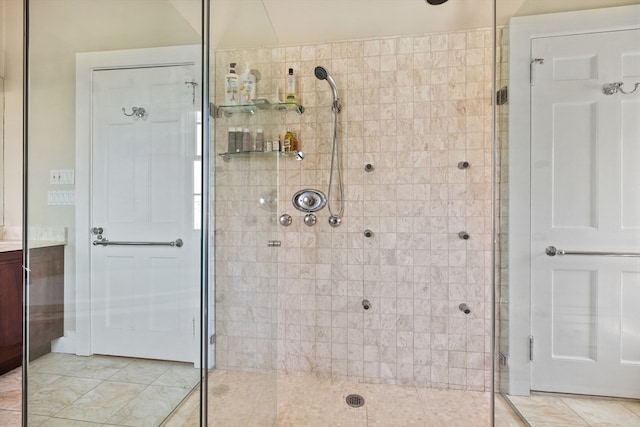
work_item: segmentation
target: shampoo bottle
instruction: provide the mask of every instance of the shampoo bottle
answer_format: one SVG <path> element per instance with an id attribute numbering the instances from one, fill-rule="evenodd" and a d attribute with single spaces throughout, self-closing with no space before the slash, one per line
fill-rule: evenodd
<path id="1" fill-rule="evenodd" d="M 245 66 L 245 72 L 240 75 L 240 104 L 250 104 L 252 100 L 256 98 L 256 77 L 251 71 L 248 64 Z"/>
<path id="2" fill-rule="evenodd" d="M 230 63 L 230 68 L 229 73 L 225 75 L 225 96 L 224 105 L 237 105 L 239 101 L 239 79 L 235 69 L 236 63 Z"/>
<path id="3" fill-rule="evenodd" d="M 285 97 L 286 102 L 297 102 L 296 87 L 296 81 L 294 73 L 293 68 L 289 68 L 288 73 L 286 77 L 286 99 Z"/>

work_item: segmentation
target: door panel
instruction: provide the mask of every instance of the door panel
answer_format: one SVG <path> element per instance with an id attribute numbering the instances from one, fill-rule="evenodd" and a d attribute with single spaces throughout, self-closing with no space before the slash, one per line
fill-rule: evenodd
<path id="1" fill-rule="evenodd" d="M 199 233 L 194 227 L 194 162 L 196 155 L 196 107 L 191 85 L 185 83 L 194 80 L 192 65 L 94 71 L 93 77 L 92 204 L 92 226 L 103 228 L 103 238 L 113 242 L 148 242 L 165 243 L 182 239 L 183 246 L 154 245 L 92 246 L 92 343 L 94 353 L 195 362 L 198 358 L 199 314 L 198 271 Z M 133 107 L 146 109 L 144 115 L 135 115 Z"/>
<path id="2" fill-rule="evenodd" d="M 640 365 L 634 362 L 640 354 L 640 319 L 637 315 L 640 299 L 636 278 L 640 272 L 640 258 L 628 258 L 580 255 L 546 256 L 546 246 L 573 251 L 640 252 L 639 206 L 640 200 L 640 147 L 639 107 L 640 93 L 605 95 L 602 90 L 604 84 L 623 81 L 625 89 L 633 88 L 638 70 L 636 58 L 640 53 L 640 30 L 623 31 L 536 39 L 532 41 L 532 57 L 544 59 L 543 64 L 535 63 L 532 90 L 532 174 L 531 179 L 532 249 L 531 272 L 532 294 L 532 332 L 534 343 L 531 386 L 533 390 L 631 397 L 640 397 Z"/>

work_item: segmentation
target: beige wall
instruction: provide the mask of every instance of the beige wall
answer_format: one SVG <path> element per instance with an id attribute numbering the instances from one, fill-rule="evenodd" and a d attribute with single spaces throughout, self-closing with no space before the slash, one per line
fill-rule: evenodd
<path id="1" fill-rule="evenodd" d="M 22 63 L 22 2 L 17 0 L 4 0 L 4 19 L 2 27 L 4 34 L 4 69 L 5 83 L 4 170 L 4 225 L 11 227 L 20 227 L 22 223 L 22 124 L 23 93 L 22 76 L 23 72 Z"/>
<path id="2" fill-rule="evenodd" d="M 30 26 L 29 135 L 28 184 L 29 222 L 30 232 L 35 227 L 38 231 L 29 237 L 36 240 L 46 235 L 47 230 L 67 229 L 67 245 L 65 249 L 65 331 L 75 331 L 75 212 L 75 206 L 50 206 L 47 202 L 47 192 L 75 190 L 75 185 L 49 185 L 49 174 L 51 169 L 75 169 L 75 114 L 76 81 L 75 74 L 76 53 L 165 46 L 199 44 L 199 35 L 168 1 L 161 0 L 147 1 L 110 0 L 106 1 L 67 0 L 63 1 L 35 0 L 31 4 Z M 19 169 L 10 176 L 19 176 Z"/>

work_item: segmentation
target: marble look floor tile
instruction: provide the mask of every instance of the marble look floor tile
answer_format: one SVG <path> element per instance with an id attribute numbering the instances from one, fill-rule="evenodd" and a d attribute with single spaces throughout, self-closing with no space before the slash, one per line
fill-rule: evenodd
<path id="1" fill-rule="evenodd" d="M 16 411 L 20 412 L 22 407 L 22 388 L 21 369 L 18 368 L 11 371 L 2 376 L 2 381 L 0 381 L 0 410 Z"/>
<path id="2" fill-rule="evenodd" d="M 639 416 L 640 416 L 640 400 L 633 400 L 635 401 L 627 400 L 623 400 L 622 403 L 624 406 L 635 414 Z"/>
<path id="3" fill-rule="evenodd" d="M 106 381 L 101 383 L 93 389 L 59 412 L 55 417 L 98 423 L 104 423 L 128 402 L 136 396 L 146 388 L 145 385 Z"/>
<path id="4" fill-rule="evenodd" d="M 184 399 L 189 390 L 183 388 L 156 386 L 149 386 L 138 395 L 131 400 L 114 415 L 106 421 L 109 424 L 115 424 L 124 426 L 139 427 L 154 427 L 159 425 L 180 402 Z"/>
<path id="5" fill-rule="evenodd" d="M 495 399 L 495 415 L 494 419 L 495 423 L 495 427 L 525 427 L 526 425 L 521 419 L 502 395 L 496 394 Z"/>
<path id="6" fill-rule="evenodd" d="M 50 417 L 33 414 L 28 415 L 28 426 L 31 427 L 36 427 L 40 426 L 50 419 Z"/>
<path id="7" fill-rule="evenodd" d="M 596 427 L 636 427 L 640 426 L 640 417 L 625 406 L 622 401 L 614 400 L 597 400 L 589 398 L 573 398 L 563 397 L 561 400 L 566 404 L 591 426 Z"/>
<path id="8" fill-rule="evenodd" d="M 4 391 L 16 390 L 21 388 L 22 378 L 22 372 L 21 368 L 17 368 L 4 374 L 0 378 L 2 379 L 0 382 L 0 393 Z"/>
<path id="9" fill-rule="evenodd" d="M 105 380 L 111 377 L 127 366 L 132 363 L 133 359 L 121 357 L 99 356 L 92 356 L 83 365 L 65 374 L 68 376 L 101 379 Z"/>
<path id="10" fill-rule="evenodd" d="M 558 425 L 567 426 L 587 426 L 588 424 L 575 412 L 560 399 L 554 396 L 540 395 L 532 395 L 528 396 L 509 396 L 509 398 L 518 409 L 523 416 L 533 427 L 544 426 L 554 426 Z"/>
<path id="11" fill-rule="evenodd" d="M 21 413 L 18 411 L 11 411 L 0 409 L 0 426 L 5 427 L 21 427 Z"/>
<path id="12" fill-rule="evenodd" d="M 51 418 L 42 424 L 41 423 L 41 427 L 99 427 L 103 424 L 81 421 L 73 420 L 57 418 Z"/>
<path id="13" fill-rule="evenodd" d="M 101 383 L 101 380 L 66 377 L 60 377 L 54 381 L 40 387 L 36 390 L 30 390 L 29 395 L 29 407 L 30 413 L 48 416 L 53 416 L 71 404 Z"/>
<path id="14" fill-rule="evenodd" d="M 28 372 L 28 381 L 29 387 L 31 391 L 36 391 L 42 387 L 52 383 L 63 376 L 52 374 L 43 373 L 35 372 Z"/>
<path id="15" fill-rule="evenodd" d="M 192 389 L 200 381 L 201 370 L 193 368 L 193 364 L 177 364 L 170 367 L 151 384 L 151 385 L 173 387 L 179 387 L 188 389 Z"/>
<path id="16" fill-rule="evenodd" d="M 60 353 L 49 353 L 29 363 L 28 372 L 36 372 L 61 375 L 64 375 L 79 368 L 91 359 L 88 357 L 77 356 L 72 354 Z"/>
<path id="17" fill-rule="evenodd" d="M 172 366 L 171 362 L 156 361 L 150 360 L 135 360 L 107 379 L 111 381 L 139 384 L 150 385 L 166 372 Z"/>
<path id="18" fill-rule="evenodd" d="M 189 424 L 189 422 L 198 419 L 200 411 L 200 388 L 198 387 L 189 393 L 189 394 L 184 400 L 174 411 L 168 418 L 163 425 L 163 427 L 180 427 L 198 424 Z"/>
<path id="19" fill-rule="evenodd" d="M 21 387 L 20 389 L 12 390 L 0 391 L 0 409 L 4 410 L 15 411 L 21 411 L 22 405 L 22 392 Z"/>

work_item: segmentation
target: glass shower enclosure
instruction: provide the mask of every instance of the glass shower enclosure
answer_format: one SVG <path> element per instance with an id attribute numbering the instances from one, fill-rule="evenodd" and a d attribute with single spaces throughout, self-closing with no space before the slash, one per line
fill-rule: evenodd
<path id="1" fill-rule="evenodd" d="M 202 170 L 208 166 L 208 123 L 202 101 L 207 85 L 205 71 L 208 59 L 202 15 L 206 2 L 33 0 L 25 3 L 25 24 L 28 37 L 26 66 L 25 231 L 24 257 L 28 272 L 26 289 L 23 423 L 31 425 L 48 420 L 63 425 L 79 422 L 119 425 L 161 425 L 182 402 L 189 401 L 187 419 L 201 420 L 202 383 L 209 363 L 207 353 L 207 279 L 208 265 L 202 262 L 208 239 L 208 216 L 201 213 L 204 188 Z"/>

